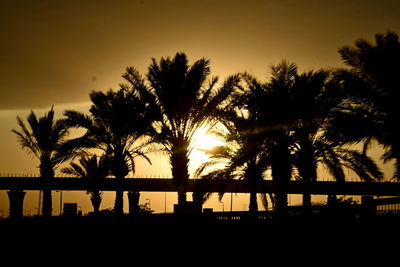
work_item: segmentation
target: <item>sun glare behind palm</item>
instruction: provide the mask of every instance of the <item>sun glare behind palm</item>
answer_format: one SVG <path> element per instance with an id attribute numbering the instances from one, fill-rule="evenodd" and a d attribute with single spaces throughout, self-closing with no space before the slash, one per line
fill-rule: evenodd
<path id="1" fill-rule="evenodd" d="M 200 166 L 204 163 L 210 160 L 210 154 L 214 148 L 225 145 L 223 138 L 205 126 L 200 127 L 194 135 L 191 143 L 191 147 L 189 172 L 193 175 Z"/>
<path id="2" fill-rule="evenodd" d="M 192 149 L 190 154 L 191 166 L 191 172 L 195 171 L 201 164 L 209 160 L 209 153 L 206 152 L 211 152 L 213 148 L 224 145 L 225 143 L 223 139 L 214 133 L 207 127 L 200 127 L 193 137 L 191 145 Z"/>
<path id="3" fill-rule="evenodd" d="M 205 153 L 215 147 L 224 145 L 225 142 L 224 142 L 222 138 L 211 131 L 205 127 L 201 127 L 196 133 L 193 138 L 192 146 L 193 148 L 193 152 L 198 151 Z"/>

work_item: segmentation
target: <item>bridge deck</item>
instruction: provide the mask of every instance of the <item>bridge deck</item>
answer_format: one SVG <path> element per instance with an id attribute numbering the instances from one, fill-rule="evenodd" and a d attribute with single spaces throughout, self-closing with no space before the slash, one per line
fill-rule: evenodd
<path id="1" fill-rule="evenodd" d="M 172 179 L 163 178 L 126 178 L 122 181 L 118 181 L 114 178 L 107 178 L 101 183 L 95 186 L 86 179 L 80 178 L 55 178 L 48 182 L 36 177 L 0 177 L 0 190 L 41 190 L 45 187 L 52 190 L 87 191 L 95 188 L 104 191 L 113 191 L 117 190 L 132 191 L 167 192 L 172 192 L 176 191 L 176 187 L 173 183 Z M 364 195 L 387 196 L 400 196 L 400 183 L 384 182 L 346 182 L 342 183 L 336 182 L 319 181 L 306 184 L 300 181 L 290 181 L 287 188 L 287 193 L 292 194 L 301 194 L 305 193 L 326 195 L 330 194 L 345 195 Z M 191 192 L 198 188 L 205 192 L 225 192 L 248 193 L 249 189 L 245 181 L 236 180 L 227 182 L 215 180 L 200 180 L 190 179 L 188 182 L 187 191 Z M 275 193 L 276 191 L 274 184 L 271 180 L 265 180 L 256 192 L 263 193 Z"/>

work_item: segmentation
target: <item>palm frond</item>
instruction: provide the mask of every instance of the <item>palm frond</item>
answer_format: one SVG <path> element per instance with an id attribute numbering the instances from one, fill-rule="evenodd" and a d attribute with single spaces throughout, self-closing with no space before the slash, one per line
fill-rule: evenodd
<path id="1" fill-rule="evenodd" d="M 396 181 L 400 181 L 400 163 L 399 159 L 396 159 L 395 163 L 394 164 L 394 171 L 392 177 L 392 179 Z"/>
<path id="2" fill-rule="evenodd" d="M 67 118 L 65 123 L 70 127 L 81 127 L 86 129 L 91 130 L 94 128 L 94 124 L 93 119 L 89 116 L 82 113 L 78 111 L 70 110 L 66 110 L 63 115 L 67 117 Z"/>
<path id="3" fill-rule="evenodd" d="M 77 163 L 71 162 L 70 165 L 70 167 L 66 167 L 61 170 L 62 173 L 75 176 L 78 177 L 85 177 L 87 176 L 87 172 L 79 165 Z"/>
<path id="4" fill-rule="evenodd" d="M 367 181 L 379 181 L 383 179 L 384 175 L 383 173 L 374 161 L 370 157 L 363 153 L 355 150 L 341 150 L 341 158 L 346 162 L 348 167 L 356 173 L 362 180 Z"/>
<path id="5" fill-rule="evenodd" d="M 345 181 L 345 175 L 340 160 L 335 152 L 332 148 L 332 147 L 327 146 L 323 149 L 325 150 L 320 150 L 321 156 L 321 162 L 326 166 L 328 171 L 333 175 L 333 177 L 336 181 L 343 182 Z"/>
<path id="6" fill-rule="evenodd" d="M 18 140 L 20 144 L 23 148 L 25 148 L 28 153 L 32 153 L 35 157 L 40 158 L 40 152 L 34 137 L 33 132 L 29 131 L 27 127 L 23 121 L 20 117 L 17 117 L 18 124 L 20 128 L 20 131 L 13 129 L 12 132 L 17 135 Z"/>

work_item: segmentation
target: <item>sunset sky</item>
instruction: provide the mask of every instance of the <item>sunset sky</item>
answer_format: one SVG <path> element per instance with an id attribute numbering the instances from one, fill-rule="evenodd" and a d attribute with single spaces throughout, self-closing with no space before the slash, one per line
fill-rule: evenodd
<path id="1" fill-rule="evenodd" d="M 373 40 L 375 34 L 391 30 L 400 33 L 400 3 L 395 0 L 332 0 L 328 1 L 308 0 L 297 1 L 293 0 L 244 1 L 232 0 L 146 0 L 138 1 L 116 0 L 57 1 L 49 0 L 3 0 L 0 6 L 0 173 L 37 173 L 38 162 L 20 148 L 10 129 L 16 128 L 16 115 L 25 117 L 31 109 L 41 115 L 53 105 L 59 117 L 65 109 L 89 110 L 88 94 L 93 90 L 116 89 L 122 80 L 121 75 L 127 66 L 134 66 L 144 74 L 153 57 L 172 56 L 178 51 L 185 52 L 191 62 L 203 57 L 210 59 L 212 74 L 224 78 L 230 74 L 247 71 L 262 79 L 268 79 L 270 66 L 286 59 L 295 62 L 301 71 L 329 67 L 343 67 L 337 50 L 340 46 L 353 44 L 358 37 Z M 170 173 L 166 161 L 157 156 L 153 166 L 148 165 L 138 170 L 138 174 L 161 175 Z M 0 210 L 9 204 L 4 202 L 5 193 L 0 191 Z"/>

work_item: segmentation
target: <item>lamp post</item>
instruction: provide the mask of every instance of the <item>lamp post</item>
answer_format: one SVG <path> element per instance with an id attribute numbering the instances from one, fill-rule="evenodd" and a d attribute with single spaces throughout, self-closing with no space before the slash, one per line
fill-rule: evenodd
<path id="1" fill-rule="evenodd" d="M 233 209 L 233 192 L 231 192 L 231 196 L 230 201 L 231 202 L 230 205 L 230 210 L 232 213 Z"/>
<path id="2" fill-rule="evenodd" d="M 166 214 L 167 213 L 166 210 L 166 192 L 164 192 L 164 213 Z"/>
<path id="3" fill-rule="evenodd" d="M 62 216 L 62 201 L 63 203 L 62 198 L 62 190 L 58 191 L 60 192 L 60 197 L 59 212 L 59 216 Z"/>

